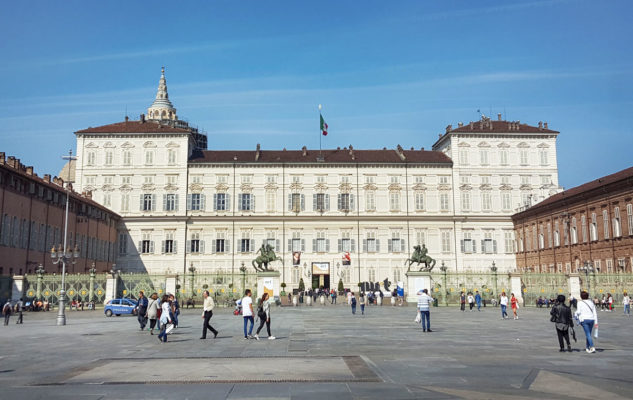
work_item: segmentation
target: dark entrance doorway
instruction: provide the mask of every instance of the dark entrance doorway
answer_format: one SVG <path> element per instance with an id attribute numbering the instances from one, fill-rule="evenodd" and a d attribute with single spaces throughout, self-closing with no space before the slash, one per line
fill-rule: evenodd
<path id="1" fill-rule="evenodd" d="M 324 288 L 329 290 L 330 286 L 330 267 L 329 263 L 325 262 L 312 262 L 312 288 Z"/>

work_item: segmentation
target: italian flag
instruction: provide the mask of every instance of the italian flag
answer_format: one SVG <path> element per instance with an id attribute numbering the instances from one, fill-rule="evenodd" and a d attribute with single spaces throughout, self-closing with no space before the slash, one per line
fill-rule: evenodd
<path id="1" fill-rule="evenodd" d="M 325 121 L 321 114 L 320 115 L 320 129 L 323 135 L 323 136 L 327 136 L 328 132 L 327 133 L 328 128 L 328 124 Z"/>

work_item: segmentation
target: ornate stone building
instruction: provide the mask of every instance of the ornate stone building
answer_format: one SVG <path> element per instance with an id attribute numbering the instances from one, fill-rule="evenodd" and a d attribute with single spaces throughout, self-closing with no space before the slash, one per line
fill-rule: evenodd
<path id="1" fill-rule="evenodd" d="M 517 241 L 517 266 L 519 270 L 537 272 L 576 272 L 588 262 L 596 271 L 605 273 L 632 272 L 631 266 L 633 262 L 633 167 L 632 167 L 556 194 L 536 205 L 523 210 L 512 217 L 514 223 Z"/>
<path id="2" fill-rule="evenodd" d="M 515 122 L 483 120 L 448 129 L 433 146 L 433 150 L 396 148 L 377 150 L 342 148 L 323 150 L 266 150 L 258 144 L 254 150 L 207 150 L 207 136 L 179 120 L 169 99 L 163 70 L 155 102 L 139 120 L 130 120 L 77 131 L 77 180 L 81 190 L 93 192 L 93 198 L 124 216 L 119 232 L 118 265 L 123 271 L 182 272 L 191 266 L 202 272 L 235 273 L 242 265 L 249 266 L 261 244 L 271 244 L 282 261 L 272 263 L 290 288 L 297 287 L 300 276 L 311 270 L 320 284 L 333 286 L 340 275 L 348 288 L 360 281 L 404 280 L 404 262 L 415 244 L 425 243 L 436 262 L 454 271 L 487 270 L 494 261 L 502 272 L 515 269 L 512 212 L 523 202 L 535 202 L 557 191 L 556 138 L 558 133 L 539 123 L 538 127 Z"/>

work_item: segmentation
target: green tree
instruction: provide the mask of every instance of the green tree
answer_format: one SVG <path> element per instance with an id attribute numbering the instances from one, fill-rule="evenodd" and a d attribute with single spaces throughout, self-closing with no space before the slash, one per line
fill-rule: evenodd
<path id="1" fill-rule="evenodd" d="M 340 279 L 338 283 L 338 292 L 341 293 L 344 291 L 344 285 L 342 279 Z"/>
<path id="2" fill-rule="evenodd" d="M 303 279 L 304 278 L 300 278 L 299 287 L 299 291 L 305 291 L 305 285 Z"/>

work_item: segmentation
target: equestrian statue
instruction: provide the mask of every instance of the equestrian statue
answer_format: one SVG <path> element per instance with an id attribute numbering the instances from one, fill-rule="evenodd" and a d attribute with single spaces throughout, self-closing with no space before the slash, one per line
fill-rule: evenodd
<path id="1" fill-rule="evenodd" d="M 408 268 L 407 272 L 409 272 L 413 263 L 417 263 L 418 265 L 423 264 L 425 265 L 418 270 L 421 272 L 430 272 L 436 264 L 436 260 L 427 255 L 428 250 L 423 243 L 422 246 L 418 245 L 414 246 L 414 251 L 410 258 L 405 260 L 405 266 L 408 262 Z"/>
<path id="2" fill-rule="evenodd" d="M 281 258 L 277 257 L 272 246 L 268 244 L 263 244 L 258 251 L 258 255 L 253 261 L 252 259 L 252 264 L 256 271 L 261 272 L 271 271 L 273 270 L 268 268 L 268 264 L 277 260 L 281 260 Z"/>

